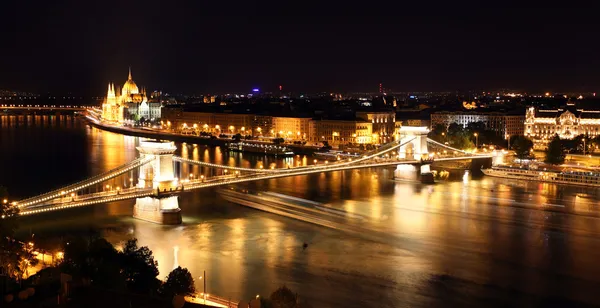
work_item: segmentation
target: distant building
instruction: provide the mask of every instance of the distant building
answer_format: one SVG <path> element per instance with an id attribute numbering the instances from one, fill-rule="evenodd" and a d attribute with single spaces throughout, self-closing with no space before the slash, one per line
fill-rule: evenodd
<path id="1" fill-rule="evenodd" d="M 356 117 L 364 120 L 372 122 L 372 130 L 373 138 L 372 143 L 380 144 L 384 144 L 393 141 L 396 128 L 395 126 L 396 118 L 395 119 L 396 114 L 395 111 L 381 111 L 377 112 L 371 111 L 356 111 Z"/>
<path id="2" fill-rule="evenodd" d="M 518 135 L 523 135 L 524 131 L 524 124 L 525 116 L 521 114 L 509 114 L 498 112 L 468 112 L 463 111 L 457 112 L 436 112 L 431 114 L 431 128 L 435 127 L 436 125 L 441 124 L 447 127 L 452 123 L 456 123 L 466 128 L 469 123 L 479 122 L 483 122 L 487 129 L 494 131 L 499 135 L 507 139 L 509 136 Z"/>
<path id="3" fill-rule="evenodd" d="M 197 134 L 204 132 L 215 134 L 237 134 L 270 137 L 280 137 L 293 140 L 304 140 L 312 142 L 321 142 L 326 141 L 332 145 L 337 145 L 351 143 L 365 144 L 378 143 L 379 135 L 373 131 L 374 123 L 381 126 L 380 131 L 385 133 L 384 136 L 392 138 L 395 130 L 395 124 L 393 115 L 387 114 L 372 114 L 371 120 L 364 120 L 360 118 L 345 119 L 328 119 L 316 120 L 306 116 L 276 116 L 260 114 L 254 114 L 241 109 L 228 111 L 202 104 L 198 106 L 184 108 L 179 106 L 165 107 L 162 112 L 162 126 L 177 132 L 188 132 Z"/>
<path id="4" fill-rule="evenodd" d="M 309 130 L 310 125 L 311 117 L 287 117 L 273 116 L 272 119 L 272 130 L 280 137 L 291 139 L 300 140 L 307 140 L 310 133 Z"/>
<path id="5" fill-rule="evenodd" d="M 145 89 L 140 90 L 132 78 L 131 68 L 127 80 L 120 91 L 115 88 L 114 83 L 109 83 L 108 88 L 107 95 L 102 105 L 103 109 L 102 116 L 104 120 L 114 122 L 123 122 L 126 120 L 138 120 L 142 118 L 149 120 L 153 119 L 157 119 L 161 117 L 161 110 L 162 104 L 154 102 L 149 104 Z"/>
<path id="6" fill-rule="evenodd" d="M 425 127 L 431 127 L 431 116 L 430 112 L 416 109 L 406 109 L 401 111 L 396 112 L 396 117 L 395 115 L 396 123 L 396 128 L 398 129 L 402 126 Z"/>
<path id="7" fill-rule="evenodd" d="M 268 115 L 258 114 L 254 115 L 253 122 L 253 126 L 256 133 L 253 135 L 260 136 L 267 136 L 272 132 L 270 131 L 276 132 L 273 128 L 273 117 Z"/>
<path id="8" fill-rule="evenodd" d="M 545 149 L 548 143 L 556 134 L 562 139 L 572 139 L 579 135 L 586 135 L 593 137 L 600 135 L 600 111 L 579 109 L 572 107 L 553 109 L 538 109 L 534 107 L 530 107 L 526 113 L 526 118 L 524 122 L 525 128 L 524 134 L 532 139 L 536 149 Z"/>
<path id="9" fill-rule="evenodd" d="M 339 120 L 327 119 L 325 120 L 315 120 L 311 121 L 311 135 L 308 141 L 319 142 L 327 141 L 331 145 L 335 145 L 351 143 L 365 144 L 369 144 L 373 142 L 373 125 L 371 121 L 361 120 Z"/>
<path id="10" fill-rule="evenodd" d="M 250 134 L 254 134 L 254 114 L 231 112 L 218 112 L 207 110 L 196 111 L 192 109 L 188 111 L 181 107 L 170 107 L 163 110 L 163 115 L 161 120 L 163 127 L 171 129 L 175 131 L 199 131 L 209 132 L 215 134 L 235 134 L 239 133 L 243 135 Z"/>

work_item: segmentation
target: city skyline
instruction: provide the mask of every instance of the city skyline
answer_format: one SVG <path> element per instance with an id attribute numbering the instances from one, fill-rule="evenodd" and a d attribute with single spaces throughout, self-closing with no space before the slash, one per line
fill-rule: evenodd
<path id="1" fill-rule="evenodd" d="M 592 38 L 598 27 L 591 14 L 594 10 L 583 7 L 515 7 L 491 8 L 475 5 L 434 6 L 374 4 L 360 6 L 330 3 L 317 6 L 286 4 L 237 4 L 224 7 L 218 4 L 165 4 L 155 1 L 114 5 L 110 3 L 84 4 L 69 3 L 53 4 L 36 1 L 35 5 L 5 4 L 1 26 L 7 44 L 0 54 L 0 88 L 37 92 L 71 92 L 75 95 L 98 95 L 105 89 L 97 86 L 115 79 L 131 66 L 142 83 L 152 88 L 179 93 L 226 93 L 258 88 L 276 92 L 281 84 L 283 91 L 301 92 L 340 91 L 377 91 L 379 83 L 394 91 L 447 91 L 489 88 L 515 88 L 527 91 L 596 91 L 600 82 L 600 61 L 596 58 L 600 47 Z M 60 13 L 65 18 L 54 18 Z"/>

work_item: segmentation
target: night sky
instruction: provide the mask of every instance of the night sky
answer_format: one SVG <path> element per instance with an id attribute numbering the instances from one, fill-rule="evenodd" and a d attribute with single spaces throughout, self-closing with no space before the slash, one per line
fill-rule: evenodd
<path id="1" fill-rule="evenodd" d="M 507 88 L 531 91 L 600 91 L 600 31 L 597 6 L 549 7 L 548 3 L 529 7 L 506 6 L 505 1 L 485 1 L 461 5 L 455 3 L 440 5 L 432 1 L 417 1 L 413 3 L 365 1 L 319 3 L 302 1 L 281 1 L 261 4 L 229 1 L 131 1 L 7 1 L 0 3 L 0 89 L 61 93 L 72 92 L 77 95 L 103 95 L 108 81 L 121 84 L 126 80 L 128 65 L 132 66 L 134 79 L 139 86 L 176 93 L 217 93 L 243 91 L 258 87 L 264 91 L 275 90 L 280 83 L 287 91 L 377 91 L 379 81 L 394 91 L 429 91 Z M 488 2 L 496 2 L 506 7 L 494 7 Z"/>

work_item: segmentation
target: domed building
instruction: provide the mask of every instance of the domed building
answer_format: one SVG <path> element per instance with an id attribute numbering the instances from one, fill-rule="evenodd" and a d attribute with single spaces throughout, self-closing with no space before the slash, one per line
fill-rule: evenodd
<path id="1" fill-rule="evenodd" d="M 122 123 L 126 120 L 138 120 L 142 119 L 151 120 L 157 119 L 161 117 L 161 104 L 149 103 L 144 87 L 140 90 L 132 78 L 131 68 L 129 72 L 128 78 L 120 91 L 115 91 L 114 83 L 109 84 L 108 89 L 107 96 L 103 104 L 103 120 Z M 120 96 L 115 95 L 120 92 Z"/>

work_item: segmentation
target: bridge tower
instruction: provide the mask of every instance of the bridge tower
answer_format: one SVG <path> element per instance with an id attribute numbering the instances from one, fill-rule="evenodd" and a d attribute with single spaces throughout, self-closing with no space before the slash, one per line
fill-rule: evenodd
<path id="1" fill-rule="evenodd" d="M 398 165 L 394 173 L 394 177 L 397 179 L 403 179 L 416 180 L 418 175 L 421 182 L 424 183 L 433 183 L 433 175 L 430 169 L 431 160 L 429 159 L 427 141 L 427 135 L 430 130 L 426 127 L 420 127 L 402 126 L 398 132 L 399 143 L 404 145 L 399 148 L 398 153 L 400 159 L 413 159 L 419 162 L 420 170 L 413 164 L 404 164 Z"/>
<path id="2" fill-rule="evenodd" d="M 174 174 L 174 168 L 173 155 L 176 149 L 177 149 L 173 142 L 165 142 L 153 140 L 142 140 L 137 148 L 140 154 L 141 158 L 154 158 L 151 162 L 140 167 L 137 188 L 145 188 L 154 190 L 155 194 L 152 196 L 137 198 L 134 208 L 133 215 L 136 218 L 162 224 L 179 224 L 182 222 L 177 193 L 179 192 L 178 180 Z"/>

